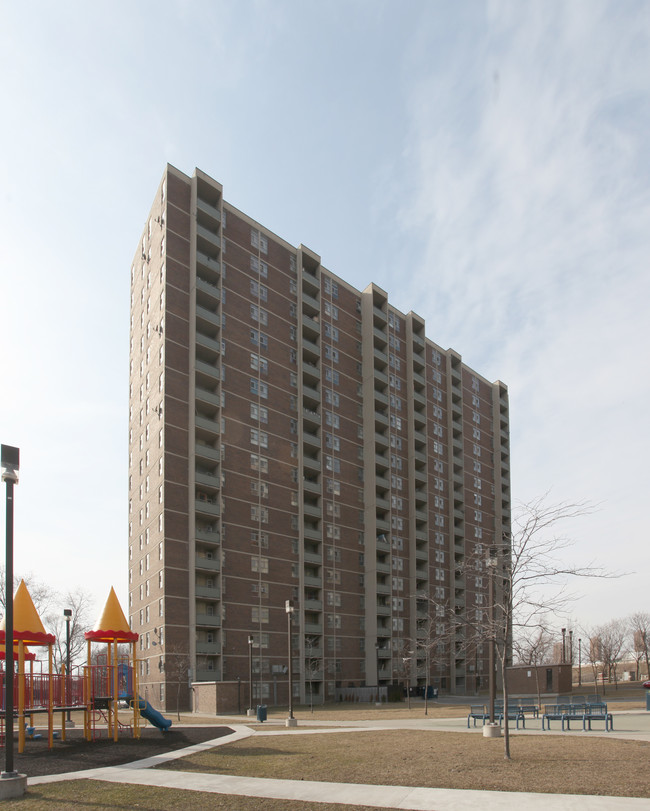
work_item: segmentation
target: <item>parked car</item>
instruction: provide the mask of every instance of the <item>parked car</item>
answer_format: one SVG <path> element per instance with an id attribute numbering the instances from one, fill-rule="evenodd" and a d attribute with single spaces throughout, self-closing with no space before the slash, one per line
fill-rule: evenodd
<path id="1" fill-rule="evenodd" d="M 641 685 L 646 689 L 650 689 L 650 680 L 646 681 Z"/>

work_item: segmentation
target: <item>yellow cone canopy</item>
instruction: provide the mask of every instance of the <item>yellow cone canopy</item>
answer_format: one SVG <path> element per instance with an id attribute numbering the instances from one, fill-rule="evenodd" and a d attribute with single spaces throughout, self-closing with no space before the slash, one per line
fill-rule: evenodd
<path id="1" fill-rule="evenodd" d="M 126 642 L 137 641 L 139 635 L 131 630 L 112 586 L 103 610 L 93 629 L 85 633 L 86 640 L 109 642 L 115 641 Z"/>
<path id="2" fill-rule="evenodd" d="M 25 583 L 22 579 L 13 599 L 13 609 L 14 641 L 22 641 L 28 644 L 38 646 L 54 644 L 55 636 L 46 632 Z M 0 643 L 5 643 L 5 617 L 0 624 Z"/>

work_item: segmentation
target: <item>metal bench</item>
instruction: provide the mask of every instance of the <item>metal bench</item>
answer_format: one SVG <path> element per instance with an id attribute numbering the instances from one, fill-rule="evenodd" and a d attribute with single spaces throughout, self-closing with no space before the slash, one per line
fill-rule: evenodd
<path id="1" fill-rule="evenodd" d="M 605 731 L 613 731 L 613 715 L 607 711 L 607 704 L 595 704 L 595 703 L 588 706 L 583 712 L 582 718 L 583 722 L 583 732 L 587 727 L 590 732 L 591 730 L 591 722 L 595 720 L 605 721 Z"/>
<path id="2" fill-rule="evenodd" d="M 520 706 L 518 705 L 512 705 L 508 704 L 507 713 L 508 720 L 516 720 L 516 728 L 519 729 L 520 722 L 522 725 L 525 730 L 525 716 Z M 503 707 L 502 705 L 498 714 L 495 708 L 495 716 L 498 716 L 499 723 L 501 723 L 506 713 L 503 712 Z"/>
<path id="3" fill-rule="evenodd" d="M 484 725 L 486 721 L 486 719 L 489 720 L 489 711 L 488 713 L 485 705 L 470 705 L 470 711 L 467 718 L 467 727 L 470 728 L 470 719 L 472 719 L 474 727 L 476 726 L 476 721 L 480 719 Z"/>
<path id="4" fill-rule="evenodd" d="M 582 718 L 583 711 L 579 706 L 568 704 L 558 704 L 554 705 L 545 705 L 544 712 L 542 716 L 542 732 L 546 729 L 550 731 L 550 720 L 560 720 L 562 731 L 564 731 L 566 724 L 566 729 L 570 730 L 570 723 L 572 719 Z"/>
<path id="5" fill-rule="evenodd" d="M 525 703 L 521 701 L 519 703 L 519 708 L 523 714 L 530 713 L 535 718 L 539 718 L 539 708 L 536 704 L 530 703 Z"/>

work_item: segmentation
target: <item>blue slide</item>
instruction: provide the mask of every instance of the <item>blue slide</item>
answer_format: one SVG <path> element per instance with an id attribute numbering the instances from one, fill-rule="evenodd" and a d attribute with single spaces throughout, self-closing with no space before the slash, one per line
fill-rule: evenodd
<path id="1" fill-rule="evenodd" d="M 172 721 L 163 717 L 160 712 L 155 709 L 146 701 L 140 696 L 138 696 L 140 714 L 152 724 L 163 732 L 165 732 L 172 726 Z"/>

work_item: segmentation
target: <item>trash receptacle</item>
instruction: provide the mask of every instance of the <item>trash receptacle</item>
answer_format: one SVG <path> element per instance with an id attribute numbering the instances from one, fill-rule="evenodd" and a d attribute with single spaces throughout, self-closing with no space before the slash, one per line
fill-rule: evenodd
<path id="1" fill-rule="evenodd" d="M 257 722 L 263 722 L 267 720 L 267 705 L 257 705 Z"/>
<path id="2" fill-rule="evenodd" d="M 646 710 L 649 711 L 650 711 L 650 690 L 647 690 L 646 693 Z"/>

